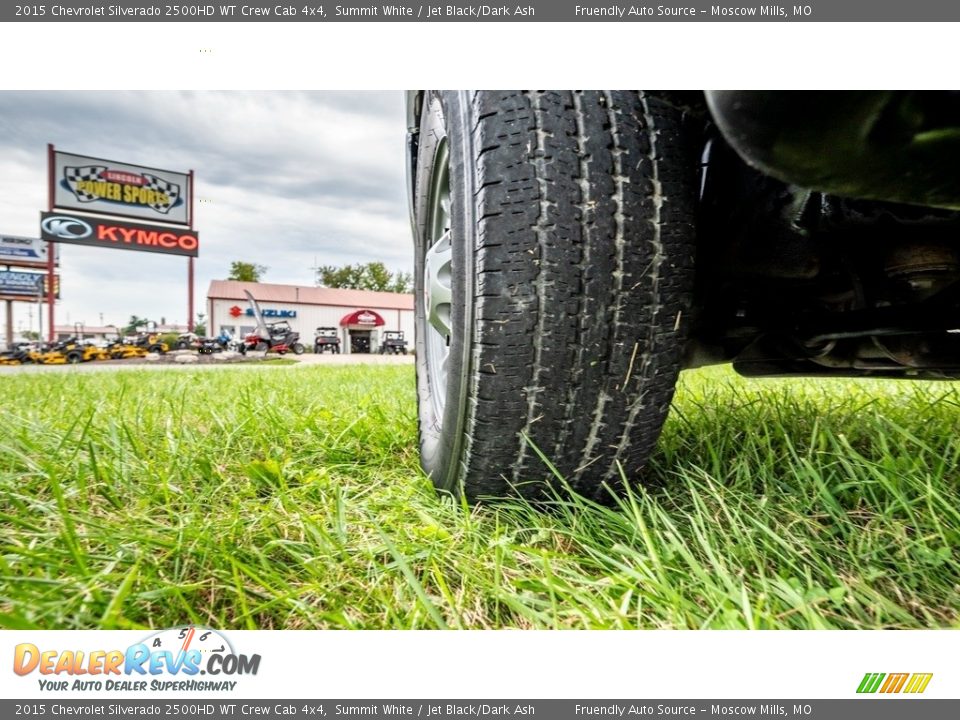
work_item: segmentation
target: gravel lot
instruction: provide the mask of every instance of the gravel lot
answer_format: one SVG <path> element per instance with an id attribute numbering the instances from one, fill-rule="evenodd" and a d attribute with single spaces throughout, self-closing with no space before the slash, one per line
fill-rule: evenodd
<path id="1" fill-rule="evenodd" d="M 91 362 L 75 365 L 38 365 L 0 366 L 0 375 L 26 373 L 115 371 L 129 369 L 172 370 L 201 368 L 205 369 L 238 368 L 294 368 L 318 365 L 396 365 L 413 364 L 414 355 L 344 354 L 316 354 L 306 353 L 300 356 L 271 354 L 264 357 L 259 353 L 248 353 L 249 360 L 244 362 L 231 361 L 227 362 L 210 361 L 206 358 L 198 362 L 184 363 L 150 360 L 132 360 L 97 362 Z M 278 364 L 270 363 L 262 364 L 256 360 L 262 359 L 271 360 L 281 358 L 296 360 L 296 364 Z"/>

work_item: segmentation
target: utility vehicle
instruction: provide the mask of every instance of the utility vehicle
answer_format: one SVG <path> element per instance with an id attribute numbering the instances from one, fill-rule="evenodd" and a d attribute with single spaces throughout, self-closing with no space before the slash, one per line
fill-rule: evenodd
<path id="1" fill-rule="evenodd" d="M 340 354 L 341 342 L 336 327 L 317 327 L 315 332 L 314 349 L 314 353 L 323 353 L 329 350 L 333 354 Z"/>
<path id="2" fill-rule="evenodd" d="M 258 303 L 249 291 L 245 292 L 257 322 L 257 327 L 255 332 L 247 334 L 239 344 L 238 349 L 241 354 L 246 354 L 247 351 L 252 350 L 275 352 L 282 355 L 290 351 L 299 356 L 305 349 L 299 340 L 300 334 L 292 329 L 287 321 L 268 323 L 264 320 L 264 316 Z"/>
<path id="3" fill-rule="evenodd" d="M 385 331 L 382 338 L 379 349 L 379 354 L 407 354 L 407 342 L 403 331 Z"/>

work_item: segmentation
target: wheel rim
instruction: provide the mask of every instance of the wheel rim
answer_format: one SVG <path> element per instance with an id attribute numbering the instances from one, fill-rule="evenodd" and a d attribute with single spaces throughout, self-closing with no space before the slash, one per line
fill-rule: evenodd
<path id="1" fill-rule="evenodd" d="M 423 262 L 423 289 L 426 324 L 426 366 L 431 397 L 438 426 L 442 420 L 445 405 L 448 373 L 449 351 L 451 332 L 451 275 L 452 247 L 450 235 L 450 214 L 451 202 L 448 143 L 445 137 L 438 145 L 434 165 L 435 171 L 431 181 L 429 199 L 429 219 L 426 226 L 427 246 Z"/>

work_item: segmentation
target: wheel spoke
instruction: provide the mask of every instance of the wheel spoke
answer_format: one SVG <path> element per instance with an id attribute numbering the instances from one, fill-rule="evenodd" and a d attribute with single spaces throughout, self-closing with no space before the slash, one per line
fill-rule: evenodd
<path id="1" fill-rule="evenodd" d="M 452 253 L 449 229 L 427 252 L 425 262 L 425 281 L 428 323 L 444 338 L 445 344 L 449 344 L 452 293 L 451 288 L 451 267 Z"/>
<path id="2" fill-rule="evenodd" d="M 452 266 L 451 211 L 452 200 L 449 173 L 449 149 L 445 137 L 437 146 L 430 188 L 427 241 L 429 245 L 423 256 L 423 277 L 422 298 L 424 306 L 426 363 L 435 423 L 440 423 L 444 413 L 447 388 L 448 366 L 452 329 Z"/>
<path id="3" fill-rule="evenodd" d="M 442 222 L 442 225 L 445 230 L 449 228 L 450 224 L 451 202 L 449 194 L 445 194 L 440 199 L 440 206 Z"/>

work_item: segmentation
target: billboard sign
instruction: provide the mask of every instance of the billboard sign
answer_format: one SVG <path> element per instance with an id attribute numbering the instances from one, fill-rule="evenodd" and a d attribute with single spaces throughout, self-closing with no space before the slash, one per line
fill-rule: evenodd
<path id="1" fill-rule="evenodd" d="M 7 296 L 22 297 L 26 299 L 35 299 L 42 290 L 46 297 L 47 286 L 47 274 L 35 272 L 11 271 L 0 271 L 0 296 Z M 59 275 L 55 275 L 55 295 L 59 299 L 60 286 Z"/>
<path id="2" fill-rule="evenodd" d="M 43 212 L 41 216 L 41 238 L 51 242 L 133 250 L 197 257 L 199 244 L 198 233 L 188 229 L 169 226 L 148 224 L 59 212 Z"/>
<path id="3" fill-rule="evenodd" d="M 7 235 L 0 235 L 0 265 L 8 265 L 22 267 L 47 267 L 49 244 L 39 238 L 35 238 Z M 59 260 L 58 254 L 55 249 L 55 263 Z"/>
<path id="4" fill-rule="evenodd" d="M 191 220 L 191 178 L 189 174 L 146 167 L 55 151 L 53 163 L 54 207 L 87 212 L 188 225 Z"/>

